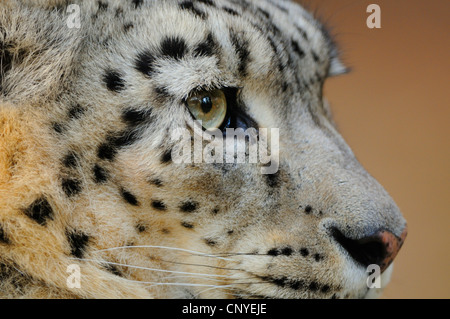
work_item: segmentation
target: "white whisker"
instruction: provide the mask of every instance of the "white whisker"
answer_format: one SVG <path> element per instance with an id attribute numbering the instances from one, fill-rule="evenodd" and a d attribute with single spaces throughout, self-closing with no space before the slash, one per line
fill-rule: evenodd
<path id="1" fill-rule="evenodd" d="M 184 276 L 176 275 L 171 275 L 164 278 L 170 280 L 175 279 L 179 279 L 192 278 L 197 279 L 195 275 L 188 275 Z M 209 278 L 205 280 L 211 281 L 222 282 L 225 280 L 223 279 L 219 279 Z M 226 275 L 222 275 L 221 278 L 235 279 L 233 278 L 235 277 L 231 275 L 227 276 Z M 236 280 L 251 280 L 257 278 L 255 277 L 249 277 L 247 278 L 241 278 Z M 241 284 L 237 281 L 233 283 L 239 284 Z"/>
<path id="2" fill-rule="evenodd" d="M 70 258 L 73 259 L 95 262 L 104 264 L 108 264 L 112 265 L 125 267 L 137 269 L 159 272 L 178 274 L 191 275 L 201 277 L 223 277 L 227 278 L 230 276 L 226 275 L 205 274 L 203 273 L 196 273 L 177 271 L 168 270 L 152 268 L 131 265 L 112 262 L 110 262 L 102 260 L 91 259 L 81 258 Z"/>
<path id="3" fill-rule="evenodd" d="M 178 275 L 173 275 L 163 278 L 167 280 L 178 279 L 198 279 L 198 277 L 194 275 L 182 275 L 184 276 Z M 223 282 L 224 280 L 225 279 L 220 279 L 208 278 L 205 280 L 219 282 Z"/>
<path id="4" fill-rule="evenodd" d="M 223 260 L 230 261 L 235 261 L 232 259 L 217 256 L 212 254 L 209 254 L 191 250 L 179 248 L 164 246 L 142 245 L 144 246 L 127 246 L 115 247 L 98 250 L 96 250 L 96 252 L 100 252 L 116 250 L 121 249 L 142 248 L 149 248 L 162 249 L 180 251 L 189 253 L 195 255 L 205 257 L 211 257 Z"/>
<path id="5" fill-rule="evenodd" d="M 200 287 L 207 287 L 218 288 L 227 287 L 225 286 L 208 284 L 203 284 L 185 283 L 167 283 L 149 282 L 138 282 L 145 285 L 154 286 L 181 286 Z"/>

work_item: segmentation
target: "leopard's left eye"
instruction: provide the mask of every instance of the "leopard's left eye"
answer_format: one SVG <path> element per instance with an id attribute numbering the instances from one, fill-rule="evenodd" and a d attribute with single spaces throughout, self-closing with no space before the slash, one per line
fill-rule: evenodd
<path id="1" fill-rule="evenodd" d="M 186 104 L 188 108 L 195 120 L 202 121 L 202 125 L 206 130 L 215 129 L 221 127 L 226 118 L 227 114 L 227 102 L 225 94 L 222 90 L 212 90 L 210 91 L 200 91 L 193 94 L 186 100 Z"/>

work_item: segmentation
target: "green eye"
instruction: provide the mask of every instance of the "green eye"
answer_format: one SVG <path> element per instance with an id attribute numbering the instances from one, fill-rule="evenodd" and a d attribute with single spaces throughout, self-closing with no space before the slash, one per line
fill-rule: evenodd
<path id="1" fill-rule="evenodd" d="M 226 117 L 227 113 L 227 103 L 225 93 L 221 90 L 213 90 L 211 91 L 203 91 L 197 92 L 188 98 L 186 101 L 187 106 L 195 120 L 202 121 L 202 125 L 206 130 L 219 128 L 223 123 Z"/>

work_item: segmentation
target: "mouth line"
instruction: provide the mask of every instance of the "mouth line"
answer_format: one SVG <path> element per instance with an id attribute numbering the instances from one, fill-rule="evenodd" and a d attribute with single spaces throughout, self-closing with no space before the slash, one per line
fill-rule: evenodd
<path id="1" fill-rule="evenodd" d="M 250 293 L 246 291 L 241 289 L 238 289 L 233 292 L 233 297 L 237 299 L 278 299 L 272 296 L 257 294 Z"/>
<path id="2" fill-rule="evenodd" d="M 273 285 L 281 288 L 286 289 L 297 291 L 307 292 L 324 295 L 329 294 L 333 291 L 338 291 L 341 289 L 338 287 L 333 287 L 327 284 L 321 284 L 316 281 L 312 281 L 308 282 L 304 280 L 300 279 L 295 279 L 284 276 L 279 277 L 265 276 L 258 275 L 247 271 L 248 274 L 262 280 L 258 283 L 264 283 Z M 276 299 L 276 297 L 268 297 L 271 299 Z"/>

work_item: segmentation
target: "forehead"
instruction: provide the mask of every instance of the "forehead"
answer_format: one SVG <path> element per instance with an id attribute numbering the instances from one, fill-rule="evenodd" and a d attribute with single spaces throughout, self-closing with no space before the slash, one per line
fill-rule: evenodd
<path id="1" fill-rule="evenodd" d="M 266 42 L 278 50 L 288 48 L 294 42 L 293 49 L 302 55 L 313 54 L 319 56 L 327 56 L 332 50 L 331 42 L 320 24 L 307 12 L 301 7 L 289 1 L 249 0 L 207 0 L 185 1 L 176 0 L 130 1 L 93 1 L 83 5 L 89 7 L 87 11 L 93 21 L 92 33 L 105 40 L 109 39 L 124 37 L 136 45 L 158 48 L 163 38 L 169 36 L 175 36 L 183 38 L 190 46 L 203 40 L 207 32 L 212 33 L 224 49 L 233 50 L 229 32 L 233 32 L 241 36 L 248 42 Z"/>
<path id="2" fill-rule="evenodd" d="M 106 1 L 80 2 L 89 13 L 85 17 L 91 24 L 86 46 L 87 58 L 82 58 L 86 70 L 115 68 L 139 96 L 148 96 L 147 87 L 142 84 L 152 83 L 159 93 L 181 99 L 186 98 L 193 89 L 219 87 L 241 87 L 255 85 L 261 90 L 268 86 L 286 88 L 293 83 L 300 83 L 304 86 L 314 86 L 328 75 L 335 51 L 331 41 L 319 23 L 301 7 L 289 1 L 251 0 L 199 0 L 195 1 L 165 0 L 141 1 Z"/>

